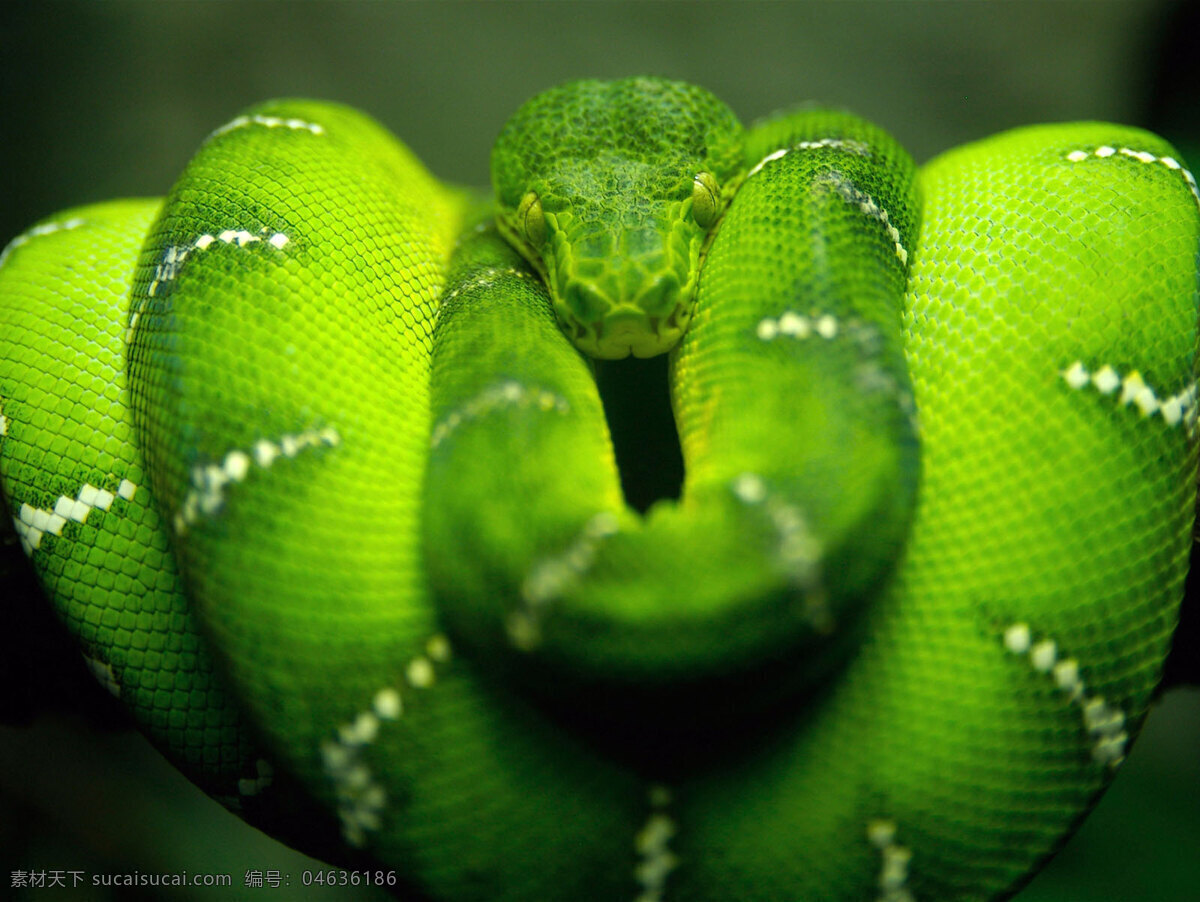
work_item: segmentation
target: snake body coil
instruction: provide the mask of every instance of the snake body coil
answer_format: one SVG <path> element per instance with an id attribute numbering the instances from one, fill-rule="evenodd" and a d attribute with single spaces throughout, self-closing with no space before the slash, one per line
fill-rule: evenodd
<path id="1" fill-rule="evenodd" d="M 1165 142 L 1137 129 L 1092 122 L 1021 129 L 948 152 L 919 170 L 886 133 L 850 115 L 820 109 L 777 115 L 746 131 L 714 96 L 681 82 L 574 82 L 533 98 L 507 124 L 492 155 L 496 201 L 439 182 L 385 130 L 355 110 L 310 100 L 263 103 L 212 133 L 165 200 L 116 201 L 61 213 L 13 240 L 0 259 L 0 479 L 18 533 L 51 599 L 103 679 L 127 702 L 151 739 L 199 785 L 282 839 L 333 861 L 377 860 L 397 870 L 402 890 L 440 899 L 962 899 L 1006 896 L 1060 844 L 1124 760 L 1156 687 L 1182 595 L 1196 495 L 1197 189 Z M 686 471 L 682 495 L 639 514 L 625 505 L 592 363 L 580 353 L 607 358 L 668 352 L 672 400 Z"/>

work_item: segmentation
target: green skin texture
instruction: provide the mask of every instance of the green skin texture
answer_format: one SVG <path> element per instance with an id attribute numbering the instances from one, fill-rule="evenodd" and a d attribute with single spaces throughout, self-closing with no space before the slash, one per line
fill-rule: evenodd
<path id="1" fill-rule="evenodd" d="M 312 100 L 263 103 L 212 133 L 165 200 L 119 201 L 63 212 L 12 241 L 0 265 L 0 476 L 7 504 L 52 603 L 161 749 L 197 783 L 285 841 L 339 863 L 379 862 L 396 871 L 401 895 L 446 899 L 979 899 L 1009 896 L 1066 837 L 1109 782 L 1138 730 L 1160 677 L 1186 575 L 1196 485 L 1197 199 L 1169 144 L 1140 130 L 1095 122 L 1024 128 L 948 152 L 919 170 L 885 132 L 848 114 L 816 109 L 779 115 L 747 130 L 709 93 L 677 82 L 576 82 L 535 97 L 504 128 L 492 158 L 497 203 L 436 181 L 402 144 L 360 112 Z M 625 507 L 591 366 L 582 350 L 610 357 L 666 351 L 686 473 L 682 497 L 640 515 Z"/>

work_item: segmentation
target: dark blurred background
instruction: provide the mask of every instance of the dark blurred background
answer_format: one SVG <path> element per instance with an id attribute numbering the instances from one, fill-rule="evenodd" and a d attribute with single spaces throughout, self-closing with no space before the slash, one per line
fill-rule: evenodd
<path id="1" fill-rule="evenodd" d="M 920 162 L 956 144 L 1024 123 L 1070 119 L 1112 119 L 1161 129 L 1199 164 L 1195 6 L 1168 2 L 845 2 L 821 3 L 136 3 L 36 3 L 0 5 L 0 246 L 34 221 L 62 207 L 114 197 L 163 194 L 204 136 L 252 101 L 295 94 L 336 100 L 366 109 L 404 139 L 441 178 L 486 184 L 489 146 L 505 118 L 532 93 L 571 77 L 660 74 L 706 85 L 747 120 L 805 99 L 848 107 L 890 129 Z M 162 899 L 299 898 L 299 871 L 316 865 L 241 824 L 175 774 L 122 720 L 32 604 L 33 590 L 0 574 L 0 825 L 0 899 Z M 1200 899 L 1200 690 L 1176 687 L 1165 695 L 1112 789 L 1062 853 L 1017 897 L 1020 902 L 1154 899 L 1169 902 Z M 11 870 L 232 873 L 234 890 L 117 891 L 11 890 Z M 242 876 L 250 869 L 288 871 L 292 889 L 245 889 Z M 331 899 L 379 898 L 374 892 L 348 890 L 303 895 Z M 1191 662 L 1177 657 L 1177 671 L 1188 675 Z"/>

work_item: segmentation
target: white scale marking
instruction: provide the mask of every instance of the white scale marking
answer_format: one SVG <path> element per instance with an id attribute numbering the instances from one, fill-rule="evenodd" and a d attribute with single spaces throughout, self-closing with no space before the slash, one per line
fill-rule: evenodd
<path id="1" fill-rule="evenodd" d="M 756 324 L 755 332 L 758 339 L 769 343 L 781 337 L 803 340 L 815 335 L 831 341 L 844 333 L 858 342 L 865 358 L 877 356 L 880 336 L 877 330 L 853 320 L 843 323 L 831 314 L 812 314 L 808 316 L 787 310 L 778 317 L 765 317 Z M 918 430 L 915 406 L 910 392 L 900 390 L 894 377 L 870 358 L 861 363 L 857 373 L 859 387 L 866 393 L 879 392 L 896 396 L 897 402 L 913 424 L 914 431 Z"/>
<path id="2" fill-rule="evenodd" d="M 901 241 L 900 233 L 890 221 L 888 213 L 868 194 L 859 190 L 842 174 L 835 170 L 817 177 L 817 183 L 831 185 L 847 203 L 858 207 L 861 212 L 884 226 L 895 247 L 896 257 L 907 266 L 908 254 Z M 767 165 L 782 158 L 795 151 L 828 148 L 844 150 L 859 156 L 869 156 L 870 150 L 866 144 L 859 141 L 827 138 L 813 141 L 802 141 L 788 147 L 778 149 L 762 158 L 746 175 L 747 180 L 759 172 Z"/>
<path id="3" fill-rule="evenodd" d="M 847 204 L 858 207 L 860 212 L 883 225 L 894 246 L 895 253 L 902 265 L 907 265 L 908 253 L 902 244 L 899 231 L 890 221 L 888 212 L 879 205 L 871 195 L 858 189 L 841 173 L 835 170 L 818 177 L 818 183 L 830 185 L 843 199 Z"/>
<path id="4" fill-rule="evenodd" d="M 836 339 L 841 329 L 839 322 L 832 314 L 814 315 L 810 317 L 787 311 L 777 318 L 765 317 L 757 324 L 756 333 L 759 340 L 770 341 L 781 336 L 802 340 L 814 335 L 829 340 Z"/>
<path id="5" fill-rule="evenodd" d="M 297 118 L 285 118 L 261 115 L 240 115 L 209 134 L 210 139 L 237 129 L 255 125 L 270 128 L 282 128 L 295 131 L 306 131 L 317 136 L 323 135 L 326 131 L 321 125 Z"/>
<path id="6" fill-rule="evenodd" d="M 1195 434 L 1197 423 L 1197 384 L 1194 379 L 1183 390 L 1162 400 L 1136 370 L 1123 377 L 1107 363 L 1094 373 L 1090 372 L 1081 361 L 1077 361 L 1059 374 L 1072 389 L 1080 390 L 1090 385 L 1105 396 L 1113 396 L 1120 389 L 1118 403 L 1122 406 L 1135 405 L 1145 419 L 1159 414 L 1167 425 L 1174 427 L 1183 424 L 1189 435 Z"/>
<path id="7" fill-rule="evenodd" d="M 542 559 L 534 564 L 522 586 L 522 605 L 509 616 L 506 623 L 507 632 L 514 647 L 522 651 L 532 651 L 541 641 L 540 621 L 547 607 L 573 583 L 578 581 L 593 564 L 598 548 L 603 541 L 617 533 L 619 529 L 618 519 L 612 512 L 601 511 L 591 517 L 573 541 L 559 554 Z"/>
<path id="8" fill-rule="evenodd" d="M 1091 150 L 1076 149 L 1065 155 L 1069 162 L 1078 163 L 1091 158 L 1105 159 L 1116 156 L 1123 156 L 1145 164 L 1159 164 L 1171 170 L 1180 172 L 1187 187 L 1198 207 L 1200 207 L 1200 191 L 1192 173 L 1173 157 L 1156 155 L 1152 152 L 1126 147 L 1115 147 L 1107 145 L 1102 145 Z"/>
<path id="9" fill-rule="evenodd" d="M 277 443 L 262 438 L 252 447 L 252 455 L 239 449 L 230 450 L 220 463 L 212 463 L 192 467 L 191 486 L 174 518 L 173 525 L 177 534 L 182 534 L 201 517 L 216 514 L 223 506 L 226 486 L 243 482 L 251 470 L 253 463 L 266 470 L 280 457 L 294 458 L 303 450 L 319 446 L 338 447 L 342 441 L 336 429 L 327 427 L 294 434 L 283 435 Z"/>
<path id="10" fill-rule="evenodd" d="M 768 164 L 782 158 L 790 153 L 797 151 L 820 149 L 830 149 L 843 150 L 859 156 L 868 156 L 870 152 L 867 143 L 850 139 L 823 138 L 809 141 L 802 141 L 786 147 L 778 149 L 768 154 L 755 164 L 747 174 L 747 179 L 755 175 Z"/>
<path id="11" fill-rule="evenodd" d="M 552 392 L 537 388 L 527 388 L 514 380 L 507 380 L 488 387 L 443 418 L 431 431 L 430 448 L 435 449 L 454 431 L 466 423 L 503 408 L 522 407 L 535 407 L 543 411 L 554 411 L 560 414 L 566 414 L 570 408 L 565 398 Z"/>
<path id="12" fill-rule="evenodd" d="M 432 663 L 427 657 L 417 656 L 410 661 L 405 670 L 406 679 L 412 687 L 422 689 L 431 687 L 435 680 L 435 671 Z"/>
<path id="13" fill-rule="evenodd" d="M 100 684 L 112 695 L 118 699 L 121 695 L 121 687 L 110 664 L 98 658 L 94 658 L 84 654 L 84 662 L 88 669 Z"/>
<path id="14" fill-rule="evenodd" d="M 85 225 L 87 221 L 79 217 L 74 217 L 66 220 L 46 223 L 32 228 L 14 238 L 0 253 L 0 267 L 3 266 L 11 252 L 24 245 L 33 239 L 62 231 L 69 231 Z"/>
<path id="15" fill-rule="evenodd" d="M 442 298 L 442 303 L 452 300 L 462 293 L 491 287 L 500 276 L 511 276 L 541 284 L 539 278 L 527 272 L 510 267 L 500 268 L 496 267 L 483 270 L 468 281 L 460 284 Z M 481 223 L 485 228 L 490 227 L 490 223 Z"/>
<path id="16" fill-rule="evenodd" d="M 39 548 L 43 536 L 47 533 L 60 536 L 67 522 L 72 521 L 84 524 L 93 509 L 108 510 L 117 497 L 127 500 L 132 499 L 138 487 L 128 479 L 123 479 L 115 494 L 86 482 L 74 497 L 60 496 L 51 510 L 36 508 L 24 502 L 14 520 L 14 526 L 27 556 Z"/>
<path id="17" fill-rule="evenodd" d="M 762 477 L 754 473 L 743 473 L 732 481 L 731 488 L 735 496 L 747 506 L 762 506 L 778 537 L 777 554 L 793 585 L 804 591 L 808 619 L 819 632 L 830 632 L 835 626 L 821 581 L 821 557 L 824 551 L 821 542 L 811 531 L 802 511 L 771 493 Z"/>
<path id="18" fill-rule="evenodd" d="M 1047 638 L 1034 642 L 1031 630 L 1026 623 L 1020 622 L 1007 627 L 1003 635 L 1003 643 L 1010 653 L 1020 656 L 1028 655 L 1031 666 L 1039 673 L 1051 676 L 1057 688 L 1080 709 L 1084 728 L 1093 741 L 1092 756 L 1095 761 L 1115 769 L 1124 759 L 1129 737 L 1125 729 L 1125 714 L 1119 707 L 1111 705 L 1100 695 L 1092 695 L 1087 692 L 1081 676 L 1078 662 L 1073 658 L 1060 658 L 1056 642 Z"/>
<path id="19" fill-rule="evenodd" d="M 343 839 L 354 848 L 365 846 L 367 833 L 379 829 L 387 802 L 386 788 L 372 774 L 364 755 L 366 748 L 377 739 L 382 723 L 398 721 L 404 713 L 400 689 L 390 686 L 377 691 L 370 706 L 335 731 L 336 738 L 322 740 L 320 750 L 324 768 L 334 787 Z M 451 653 L 450 644 L 444 635 L 436 634 L 427 641 L 424 654 L 415 656 L 407 667 L 409 683 L 415 688 L 426 689 L 434 684 L 434 664 L 444 664 L 449 661 Z M 414 670 L 422 674 L 416 682 L 412 679 Z"/>
<path id="20" fill-rule="evenodd" d="M 914 902 L 915 897 L 906 886 L 908 878 L 908 870 L 912 855 L 911 849 L 896 842 L 897 827 L 894 821 L 882 818 L 869 821 L 867 829 L 867 839 L 880 851 L 882 862 L 877 883 L 880 891 L 876 902 Z"/>
<path id="21" fill-rule="evenodd" d="M 271 233 L 264 227 L 257 235 L 244 230 L 227 229 L 217 235 L 203 234 L 188 244 L 170 246 L 164 251 L 160 262 L 156 265 L 154 277 L 145 297 L 137 297 L 125 333 L 125 344 L 130 344 L 141 316 L 149 302 L 149 297 L 155 296 L 161 286 L 174 280 L 188 257 L 196 251 L 204 251 L 216 243 L 241 247 L 262 242 L 270 245 L 280 251 L 290 242 L 290 238 L 282 232 Z"/>
<path id="22" fill-rule="evenodd" d="M 642 890 L 634 902 L 662 902 L 670 873 L 678 866 L 679 860 L 670 850 L 668 844 L 677 831 L 677 823 L 665 812 L 672 799 L 671 791 L 667 787 L 655 784 L 649 788 L 648 797 L 651 811 L 646 821 L 636 835 L 634 844 L 639 861 L 634 870 L 634 876 Z"/>
<path id="23" fill-rule="evenodd" d="M 160 285 L 175 279 L 184 263 L 193 252 L 206 250 L 216 243 L 241 247 L 265 241 L 277 250 L 283 249 L 290 241 L 289 237 L 281 232 L 270 233 L 269 229 L 263 228 L 257 234 L 244 230 L 227 229 L 216 235 L 202 234 L 189 244 L 171 246 L 166 249 L 160 262 L 156 265 L 154 278 L 148 290 L 148 296 L 154 297 Z"/>
<path id="24" fill-rule="evenodd" d="M 161 284 L 172 281 L 179 273 L 180 268 L 192 251 L 204 251 L 219 241 L 228 245 L 235 243 L 240 248 L 263 240 L 276 249 L 282 249 L 291 239 L 280 231 L 269 234 L 269 229 L 263 228 L 257 235 L 243 229 L 227 229 L 216 235 L 202 234 L 188 245 L 174 245 L 164 250 L 162 259 L 155 268 L 155 279 L 150 283 L 149 296 L 154 296 Z M 249 126 L 262 126 L 266 128 L 287 128 L 291 131 L 300 131 L 318 135 L 326 133 L 323 126 L 300 119 L 283 119 L 278 116 L 253 115 L 249 116 L 237 116 L 210 134 L 209 139 Z M 145 305 L 144 298 L 132 314 L 125 334 L 126 344 L 130 343 Z"/>

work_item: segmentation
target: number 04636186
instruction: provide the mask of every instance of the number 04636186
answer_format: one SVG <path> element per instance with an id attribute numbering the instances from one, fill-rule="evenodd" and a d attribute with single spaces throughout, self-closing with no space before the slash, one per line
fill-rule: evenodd
<path id="1" fill-rule="evenodd" d="M 336 869 L 331 869 L 312 871 L 306 870 L 302 872 L 301 879 L 304 886 L 318 885 L 323 886 L 337 886 L 341 885 L 364 886 L 396 886 L 398 877 L 394 871 L 386 870 L 368 870 L 360 871 Z"/>

